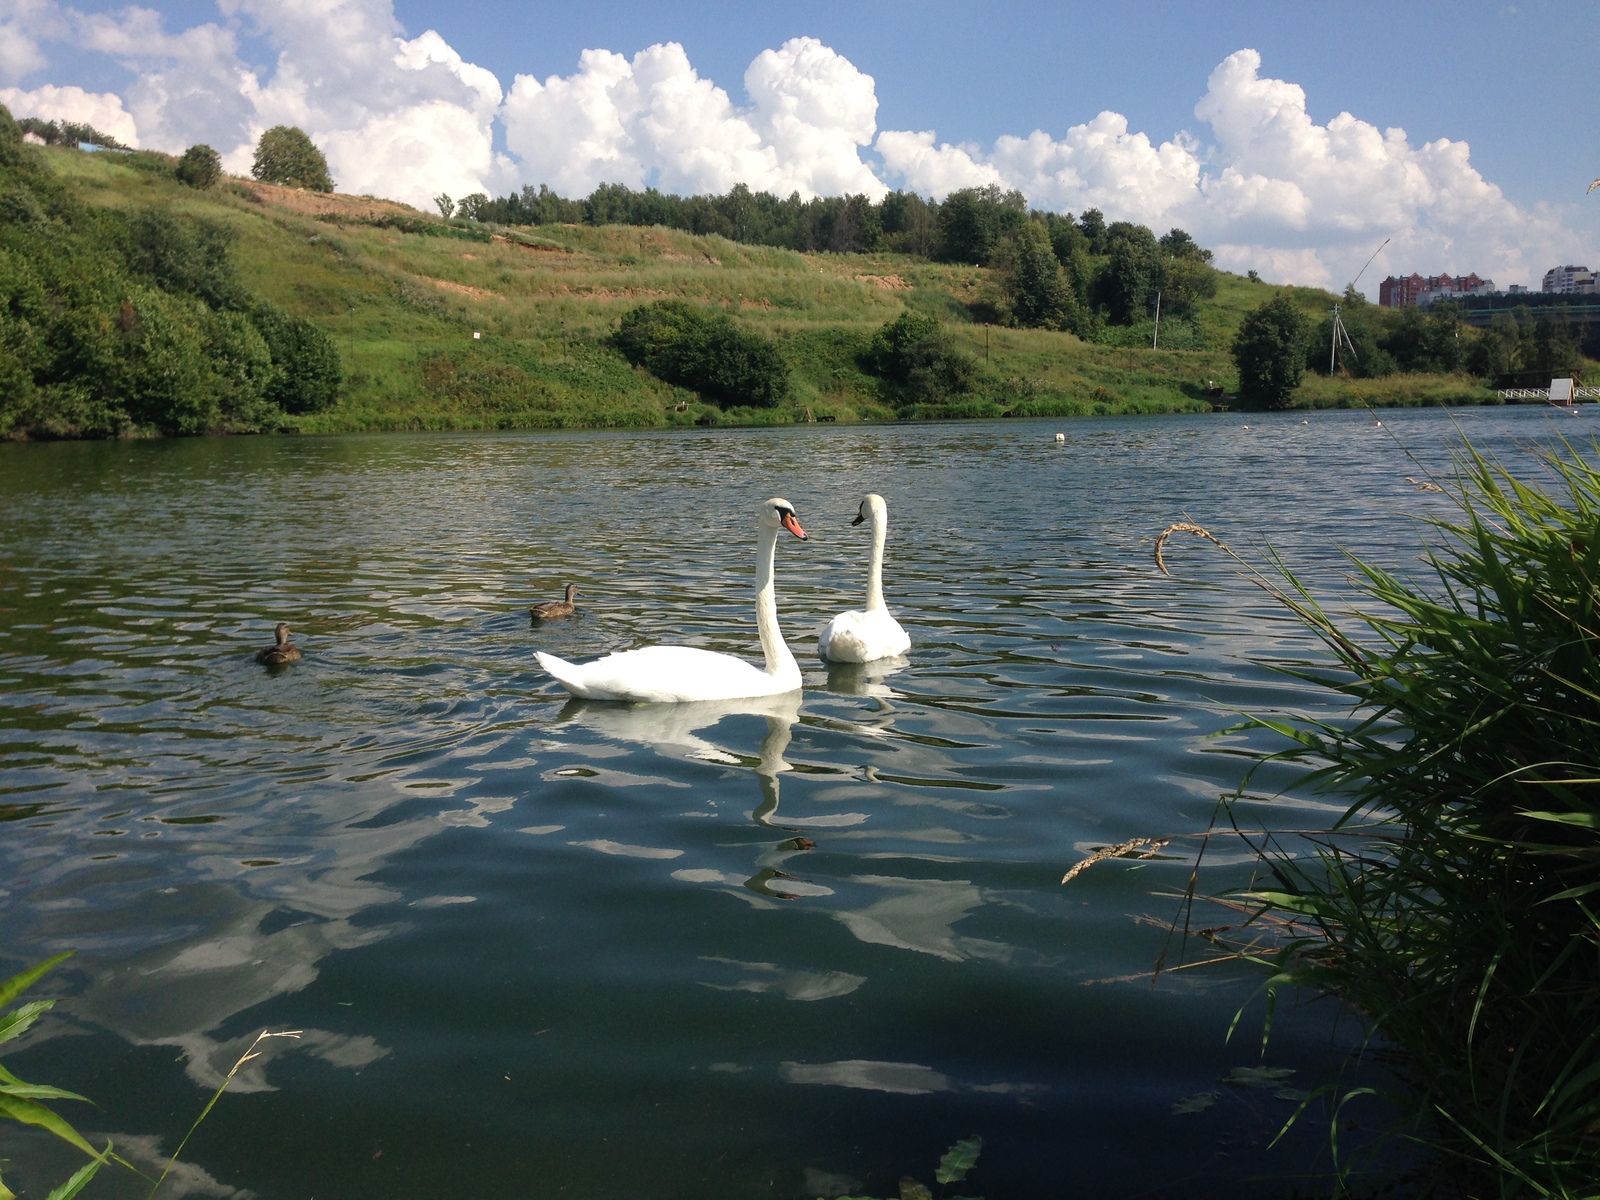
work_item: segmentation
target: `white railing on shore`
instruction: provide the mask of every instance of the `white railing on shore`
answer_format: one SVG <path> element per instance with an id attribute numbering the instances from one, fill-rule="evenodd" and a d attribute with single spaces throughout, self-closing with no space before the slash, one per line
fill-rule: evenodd
<path id="1" fill-rule="evenodd" d="M 1502 401 L 1532 401 L 1551 402 L 1551 390 L 1547 388 L 1515 388 L 1500 390 L 1498 394 Z M 1571 403 L 1580 400 L 1600 401 L 1600 387 L 1579 387 L 1573 389 Z"/>

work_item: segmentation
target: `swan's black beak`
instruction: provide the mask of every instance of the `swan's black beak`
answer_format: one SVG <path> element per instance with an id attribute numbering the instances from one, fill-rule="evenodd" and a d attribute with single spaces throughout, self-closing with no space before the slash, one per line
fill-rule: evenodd
<path id="1" fill-rule="evenodd" d="M 796 537 L 802 540 L 807 540 L 807 535 L 798 522 L 792 510 L 784 510 L 780 518 L 781 526 Z"/>
<path id="2" fill-rule="evenodd" d="M 862 511 L 858 511 L 858 513 L 850 523 L 853 526 L 857 526 L 865 521 L 867 515 Z"/>

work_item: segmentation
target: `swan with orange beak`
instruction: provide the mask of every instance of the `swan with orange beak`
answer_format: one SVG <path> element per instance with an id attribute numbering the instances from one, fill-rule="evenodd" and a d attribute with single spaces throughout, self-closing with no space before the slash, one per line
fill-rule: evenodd
<path id="1" fill-rule="evenodd" d="M 779 695 L 801 689 L 801 671 L 778 626 L 773 575 L 775 548 L 781 530 L 803 541 L 807 537 L 789 501 L 773 497 L 759 507 L 756 571 L 756 617 L 765 666 L 759 667 L 733 656 L 686 646 L 652 646 L 613 654 L 579 665 L 542 651 L 536 655 L 540 665 L 570 693 L 583 699 L 663 703 L 681 703 Z"/>

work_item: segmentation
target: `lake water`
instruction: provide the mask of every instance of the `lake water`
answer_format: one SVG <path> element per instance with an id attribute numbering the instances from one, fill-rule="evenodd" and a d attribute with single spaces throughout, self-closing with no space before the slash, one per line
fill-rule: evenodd
<path id="1" fill-rule="evenodd" d="M 78 953 L 41 991 L 64 1001 L 5 1061 L 20 1075 L 92 1096 L 68 1114 L 144 1165 L 171 1153 L 210 1092 L 261 1029 L 301 1029 L 243 1068 L 161 1195 L 292 1197 L 784 1197 L 895 1192 L 962 1136 L 985 1139 L 968 1192 L 992 1197 L 1285 1196 L 1258 1176 L 1310 1166 L 1325 1139 L 1309 1127 L 1266 1149 L 1294 1102 L 1218 1084 L 1231 1067 L 1260 1064 L 1258 1014 L 1224 1035 L 1260 980 L 1242 968 L 1149 975 L 1190 868 L 1192 841 L 1149 863 L 1102 863 L 1063 888 L 1062 871 L 1096 847 L 1143 835 L 1195 835 L 1270 739 L 1220 732 L 1245 713 L 1327 712 L 1328 696 L 1273 669 L 1323 660 L 1315 643 L 1205 543 L 1173 540 L 1167 579 L 1151 563 L 1153 534 L 1187 514 L 1248 554 L 1269 544 L 1321 587 L 1342 587 L 1341 546 L 1404 571 L 1416 563 L 1424 518 L 1453 508 L 1405 477 L 1448 476 L 1459 431 L 1508 461 L 1598 418 L 1530 410 L 1185 417 L 745 431 L 215 440 L 0 446 L 0 949 L 7 972 L 66 948 Z M 751 601 L 755 505 L 773 494 L 792 500 L 812 540 L 778 545 L 778 609 L 806 674 L 801 697 L 712 708 L 570 704 L 532 658 L 540 647 L 572 659 L 664 640 L 758 657 Z M 915 643 L 904 664 L 831 671 L 814 656 L 816 630 L 863 597 L 867 535 L 847 524 L 867 490 L 890 500 L 887 596 Z M 1330 1079 L 1356 1027 L 1311 1004 L 1284 1015 L 1265 1057 L 1305 1089 Z M 4 1130 L 5 1180 L 45 1191 L 76 1164 L 47 1140 Z M 1250 819 L 1301 829 L 1327 818 L 1317 801 L 1276 799 L 1246 807 Z M 251 657 L 286 619 L 305 660 L 271 672 Z M 1208 855 L 1203 890 L 1240 882 L 1246 857 L 1227 841 Z M 526 612 L 577 581 L 581 614 L 537 628 Z M 131 1176 L 103 1173 L 89 1194 L 144 1195 Z M 1173 1104 L 1206 1090 L 1221 1097 L 1200 1115 L 1173 1115 Z M 1280 774 L 1255 781 L 1264 797 L 1292 781 Z"/>

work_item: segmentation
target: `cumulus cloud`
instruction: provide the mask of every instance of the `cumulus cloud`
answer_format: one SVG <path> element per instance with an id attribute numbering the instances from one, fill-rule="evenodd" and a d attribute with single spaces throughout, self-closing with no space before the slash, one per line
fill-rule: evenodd
<path id="1" fill-rule="evenodd" d="M 435 193 L 503 192 L 522 184 L 547 183 L 564 195 L 582 196 L 604 181 L 685 193 L 722 192 L 738 183 L 783 195 L 884 194 L 890 182 L 939 198 L 971 185 L 1016 188 L 1036 206 L 1074 212 L 1097 207 L 1109 218 L 1185 228 L 1216 251 L 1219 265 L 1286 281 L 1341 286 L 1385 237 L 1392 239 L 1376 270 L 1477 271 L 1504 284 L 1527 280 L 1551 261 L 1580 261 L 1586 247 L 1555 211 L 1518 207 L 1473 167 L 1467 143 L 1445 139 L 1414 145 L 1402 129 L 1380 127 L 1347 112 L 1319 125 L 1309 114 L 1303 88 L 1265 75 L 1257 51 L 1240 49 L 1216 66 L 1194 111 L 1198 131 L 1153 138 L 1110 110 L 1056 134 L 1003 135 L 989 147 L 941 142 L 934 130 L 878 130 L 874 80 L 815 38 L 798 37 L 759 54 L 744 73 L 744 103 L 696 71 L 683 47 L 668 41 L 626 56 L 606 49 L 587 49 L 569 75 L 517 75 L 505 92 L 495 74 L 462 58 L 435 30 L 408 39 L 389 0 L 217 0 L 222 20 L 169 31 L 158 13 L 138 6 L 89 15 L 53 0 L 0 0 L 0 98 L 22 113 L 89 122 L 128 142 L 175 152 L 202 140 L 221 150 L 228 170 L 247 172 L 259 133 L 277 123 L 301 126 L 324 151 L 341 190 L 382 194 L 425 207 Z M 130 72 L 122 95 L 35 82 L 53 42 L 109 57 Z M 240 43 L 275 54 L 269 69 L 249 65 Z"/>
<path id="2" fill-rule="evenodd" d="M 812 38 L 797 38 L 758 56 L 744 75 L 750 107 L 736 107 L 726 91 L 697 74 L 681 44 L 656 44 L 628 58 L 602 49 L 585 51 L 573 76 L 516 76 L 502 112 L 508 147 L 520 160 L 522 177 L 567 194 L 584 195 L 600 183 L 651 184 L 679 193 L 723 192 L 737 183 L 783 195 L 796 191 L 805 197 L 861 192 L 879 198 L 888 190 L 860 156 L 874 136 L 877 103 L 873 80 L 834 51 Z"/>
<path id="3" fill-rule="evenodd" d="M 17 117 L 35 117 L 48 121 L 61 121 L 88 125 L 128 146 L 139 147 L 138 131 L 133 118 L 124 108 L 120 96 L 108 93 L 91 93 L 75 86 L 60 87 L 46 84 L 27 92 L 14 87 L 0 88 L 0 101 Z"/>

